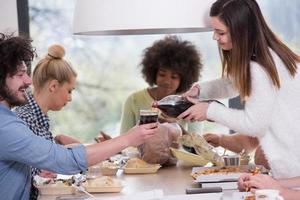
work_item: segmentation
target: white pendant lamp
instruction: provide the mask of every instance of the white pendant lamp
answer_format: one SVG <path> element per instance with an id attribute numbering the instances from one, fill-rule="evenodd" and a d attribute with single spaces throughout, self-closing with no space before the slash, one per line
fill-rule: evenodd
<path id="1" fill-rule="evenodd" d="M 128 35 L 153 34 L 187 33 L 209 31 L 211 30 L 209 23 L 209 11 L 212 4 L 215 0 L 77 0 L 74 16 L 73 27 L 74 34 L 83 35 Z"/>

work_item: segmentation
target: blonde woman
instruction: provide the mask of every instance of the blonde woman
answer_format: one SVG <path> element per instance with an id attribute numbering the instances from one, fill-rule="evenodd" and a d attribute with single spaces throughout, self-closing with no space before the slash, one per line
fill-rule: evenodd
<path id="1" fill-rule="evenodd" d="M 71 94 L 75 87 L 76 79 L 77 75 L 70 63 L 64 60 L 65 50 L 62 46 L 57 44 L 49 47 L 47 55 L 39 61 L 33 72 L 33 84 L 34 88 L 33 93 L 27 91 L 27 99 L 28 103 L 26 105 L 18 107 L 15 111 L 18 116 L 26 122 L 34 134 L 56 143 L 64 145 L 68 145 L 72 143 L 81 143 L 77 140 L 66 135 L 58 135 L 54 137 L 50 130 L 49 122 L 48 111 L 60 111 L 71 99 Z M 52 176 L 55 175 L 46 171 L 42 171 L 36 168 L 31 168 L 32 176 L 39 174 L 42 176 Z M 32 185 L 30 199 L 37 199 L 38 192 Z"/>

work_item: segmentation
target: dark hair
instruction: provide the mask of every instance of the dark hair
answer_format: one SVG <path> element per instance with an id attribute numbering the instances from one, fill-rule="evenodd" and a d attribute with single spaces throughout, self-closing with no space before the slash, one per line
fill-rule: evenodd
<path id="1" fill-rule="evenodd" d="M 143 59 L 141 63 L 142 67 L 141 71 L 146 82 L 151 86 L 156 85 L 156 79 L 157 73 L 160 68 L 164 68 L 169 69 L 179 74 L 181 79 L 180 84 L 176 92 L 178 93 L 186 91 L 194 82 L 198 81 L 202 67 L 201 59 L 201 55 L 197 52 L 196 48 L 192 43 L 187 41 L 183 41 L 179 38 L 175 36 L 166 36 L 164 39 L 153 42 L 155 43 L 150 47 L 146 48 L 144 51 Z"/>
<path id="2" fill-rule="evenodd" d="M 300 61 L 300 58 L 282 42 L 278 38 L 271 30 L 264 19 L 258 4 L 255 0 L 217 0 L 212 6 L 210 12 L 210 17 L 217 17 L 228 27 L 232 42 L 232 50 L 221 50 L 222 64 L 223 75 L 226 75 L 232 77 L 239 91 L 242 98 L 251 95 L 251 85 L 250 62 L 252 59 L 261 65 L 270 77 L 274 85 L 278 88 L 280 88 L 280 82 L 277 70 L 269 48 L 273 50 L 281 59 L 292 76 L 294 76 L 297 70 L 297 66 L 296 63 Z"/>
<path id="3" fill-rule="evenodd" d="M 3 91 L 5 84 L 6 77 L 14 75 L 17 71 L 17 67 L 22 61 L 27 62 L 29 62 L 33 60 L 35 54 L 35 50 L 31 45 L 32 40 L 29 39 L 21 36 L 13 36 L 13 34 L 10 34 L 6 35 L 2 33 L 0 33 L 0 97 L 4 95 Z"/>

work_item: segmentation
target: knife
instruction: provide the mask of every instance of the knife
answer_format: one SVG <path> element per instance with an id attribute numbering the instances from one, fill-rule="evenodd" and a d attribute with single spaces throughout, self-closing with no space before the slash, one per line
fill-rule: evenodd
<path id="1" fill-rule="evenodd" d="M 220 187 L 208 187 L 204 188 L 187 188 L 186 190 L 186 194 L 190 194 L 205 193 L 217 193 L 222 192 L 222 188 Z"/>

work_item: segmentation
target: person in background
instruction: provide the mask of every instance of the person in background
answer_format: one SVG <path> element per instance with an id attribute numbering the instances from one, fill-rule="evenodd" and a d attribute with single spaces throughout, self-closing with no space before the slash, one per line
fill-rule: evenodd
<path id="1" fill-rule="evenodd" d="M 31 175 L 30 166 L 37 168 L 64 174 L 74 174 L 86 171 L 88 167 L 97 163 L 115 154 L 128 146 L 138 146 L 153 136 L 157 129 L 157 123 L 146 124 L 134 127 L 125 134 L 104 142 L 85 146 L 81 144 L 68 148 L 52 142 L 36 135 L 29 129 L 28 125 L 11 111 L 12 107 L 24 105 L 27 102 L 26 91 L 31 84 L 31 79 L 27 73 L 27 67 L 25 63 L 32 61 L 35 53 L 30 40 L 21 36 L 6 35 L 0 32 L 0 130 L 0 196 L 8 200 L 29 200 L 31 181 Z"/>
<path id="2" fill-rule="evenodd" d="M 254 192 L 259 189 L 274 189 L 279 191 L 281 196 L 286 200 L 299 200 L 300 198 L 300 191 L 296 188 L 300 188 L 300 177 L 297 177 L 285 179 L 281 179 L 277 180 L 268 175 L 262 174 L 258 174 L 254 175 L 250 174 L 242 174 L 238 181 L 238 187 L 240 191 L 245 191 L 249 188 L 251 188 L 251 191 Z"/>
<path id="3" fill-rule="evenodd" d="M 33 94 L 29 91 L 27 93 L 27 99 L 28 103 L 25 105 L 17 107 L 14 111 L 21 119 L 25 121 L 33 133 L 48 140 L 64 145 L 77 144 L 81 142 L 76 139 L 65 135 L 58 135 L 54 137 L 50 130 L 50 121 L 48 115 L 48 111 L 60 111 L 71 99 L 72 92 L 75 88 L 76 78 L 77 75 L 70 63 L 64 60 L 65 50 L 61 45 L 53 45 L 49 47 L 47 55 L 42 59 L 38 63 L 34 69 L 32 78 L 34 87 Z M 41 172 L 38 168 L 32 168 L 32 177 L 38 174 L 41 176 L 51 176 L 55 175 L 45 171 Z M 31 200 L 37 199 L 38 195 L 38 190 L 32 185 L 30 197 Z"/>
<path id="4" fill-rule="evenodd" d="M 300 141 L 300 108 L 300 93 L 295 91 L 300 91 L 300 73 L 297 71 L 299 67 L 300 57 L 285 45 L 271 30 L 264 19 L 258 4 L 255 0 L 217 0 L 212 6 L 210 12 L 211 21 L 214 32 L 213 37 L 218 43 L 221 50 L 222 68 L 223 74 L 222 78 L 204 83 L 194 85 L 188 92 L 183 95 L 187 99 L 195 104 L 179 116 L 178 119 L 194 120 L 199 121 L 209 119 L 226 126 L 235 131 L 253 137 L 257 138 L 269 164 L 275 178 L 288 178 L 300 176 L 300 147 L 297 142 Z M 244 104 L 244 110 L 239 110 L 226 107 L 214 102 L 210 103 L 204 102 L 200 102 L 196 99 L 191 97 L 198 95 L 200 98 L 209 99 L 215 99 L 237 97 L 239 94 Z"/>
<path id="5" fill-rule="evenodd" d="M 223 134 L 207 133 L 203 135 L 204 139 L 213 146 L 215 147 L 219 147 L 220 146 L 233 152 L 240 153 L 244 150 L 246 153 L 250 153 L 255 150 L 254 160 L 255 165 L 262 165 L 266 168 L 269 169 L 269 165 L 261 148 L 259 145 L 259 142 L 257 138 L 237 133 L 228 135 Z"/>
<path id="6" fill-rule="evenodd" d="M 179 94 L 186 91 L 191 85 L 191 84 L 199 79 L 201 68 L 202 70 L 201 56 L 197 51 L 195 46 L 190 42 L 182 40 L 176 36 L 166 36 L 165 38 L 154 42 L 154 44 L 144 50 L 144 55 L 141 63 L 142 67 L 142 73 L 143 77 L 150 87 L 144 89 L 133 93 L 127 99 L 124 103 L 121 120 L 121 133 L 129 129 L 137 124 L 139 120 L 139 111 L 142 109 L 151 109 L 152 103 L 172 94 Z M 179 123 L 190 132 L 194 132 L 201 133 L 201 123 L 193 123 L 187 124 L 186 120 L 181 120 Z"/>

